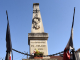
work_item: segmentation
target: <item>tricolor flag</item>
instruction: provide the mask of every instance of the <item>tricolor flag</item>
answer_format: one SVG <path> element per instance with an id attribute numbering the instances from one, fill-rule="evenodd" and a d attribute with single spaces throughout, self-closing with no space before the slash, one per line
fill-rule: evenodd
<path id="1" fill-rule="evenodd" d="M 64 50 L 63 59 L 64 60 L 70 60 L 70 56 L 69 49 L 73 49 L 73 30 L 74 20 L 75 10 L 75 6 L 74 9 L 73 20 L 71 29 L 71 33 L 70 38 Z"/>
<path id="2" fill-rule="evenodd" d="M 5 60 L 11 60 L 11 56 L 12 48 L 11 40 L 10 33 L 9 23 L 7 11 L 6 10 L 7 18 L 7 25 L 6 38 L 6 48 L 7 48 L 6 52 L 6 56 Z"/>

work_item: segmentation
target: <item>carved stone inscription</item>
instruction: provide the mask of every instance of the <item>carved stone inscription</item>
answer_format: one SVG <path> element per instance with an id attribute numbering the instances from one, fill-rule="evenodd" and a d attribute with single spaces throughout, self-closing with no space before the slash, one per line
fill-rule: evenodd
<path id="1" fill-rule="evenodd" d="M 42 44 L 41 46 L 40 43 L 45 43 L 45 42 L 31 42 L 31 43 L 34 43 L 34 44 L 31 44 L 31 47 L 34 47 L 34 50 L 36 50 L 36 46 L 38 48 L 38 50 L 43 50 L 43 48 L 47 46 Z M 36 43 L 39 43 L 39 44 L 36 44 Z M 36 44 L 35 46 L 34 44 Z"/>
<path id="2" fill-rule="evenodd" d="M 35 45 L 37 46 L 31 45 L 31 47 L 45 47 L 47 45 Z"/>
<path id="3" fill-rule="evenodd" d="M 40 17 L 39 19 L 38 14 L 39 10 L 35 9 L 37 10 L 33 10 L 34 16 L 33 21 L 32 19 L 33 28 L 38 29 L 40 28 L 39 22 L 40 24 Z"/>
<path id="4" fill-rule="evenodd" d="M 33 41 L 34 40 L 30 41 L 30 47 L 31 51 L 30 49 L 31 53 L 32 53 L 37 50 L 41 52 L 46 53 L 47 51 L 47 44 L 46 40 L 44 41 L 37 41 L 35 40 Z"/>
<path id="5" fill-rule="evenodd" d="M 38 29 L 40 28 L 39 22 L 40 24 L 40 18 L 35 17 L 32 21 L 33 24 L 33 28 Z"/>

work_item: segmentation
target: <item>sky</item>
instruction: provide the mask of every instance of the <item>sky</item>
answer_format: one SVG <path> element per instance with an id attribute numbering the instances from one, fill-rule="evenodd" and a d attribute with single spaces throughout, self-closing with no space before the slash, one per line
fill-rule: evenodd
<path id="1" fill-rule="evenodd" d="M 8 11 L 8 15 L 10 28 L 11 40 L 12 44 L 12 48 L 13 48 L 20 51 L 25 53 L 26 52 L 30 53 L 29 52 L 28 37 L 28 33 L 31 33 L 32 18 L 33 12 L 33 3 L 39 3 L 39 6 L 41 15 L 44 28 L 44 30 L 47 34 L 48 32 L 49 37 L 47 42 L 48 46 L 48 55 L 57 53 L 63 51 L 67 44 L 70 37 L 71 29 L 72 22 L 73 18 L 74 7 L 76 7 L 75 10 L 74 25 L 73 30 L 73 42 L 75 50 L 79 49 L 80 47 L 80 19 L 80 0 L 52 0 L 12 0 L 14 1 L 8 0 L 0 0 L 0 59 L 4 58 L 3 59 L 3 60 L 5 59 L 6 53 L 6 37 L 7 21 L 6 10 Z M 13 52 L 13 60 L 22 60 L 22 58 L 27 58 L 27 56 L 16 52 L 14 50 Z"/>

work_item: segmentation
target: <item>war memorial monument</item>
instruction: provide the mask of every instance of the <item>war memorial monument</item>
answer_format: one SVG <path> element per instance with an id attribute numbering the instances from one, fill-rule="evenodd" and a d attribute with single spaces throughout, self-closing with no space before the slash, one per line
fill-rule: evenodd
<path id="1" fill-rule="evenodd" d="M 36 52 L 36 49 L 41 52 L 43 52 L 44 55 L 48 55 L 48 48 L 47 43 L 48 37 L 48 33 L 46 33 L 45 34 L 44 29 L 41 16 L 39 7 L 39 3 L 33 3 L 33 13 L 32 22 L 31 33 L 28 33 L 28 43 L 29 47 L 30 51 L 29 49 L 31 55 L 32 54 L 33 54 L 35 50 Z"/>

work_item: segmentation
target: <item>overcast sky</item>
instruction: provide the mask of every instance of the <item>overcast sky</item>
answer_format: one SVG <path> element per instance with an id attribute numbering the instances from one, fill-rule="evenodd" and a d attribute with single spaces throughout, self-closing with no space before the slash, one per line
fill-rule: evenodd
<path id="1" fill-rule="evenodd" d="M 6 10 L 8 11 L 8 15 L 10 27 L 11 38 L 12 44 L 12 48 L 13 48 L 22 52 L 24 52 L 24 51 L 29 53 L 28 37 L 28 33 L 32 32 L 31 31 L 32 20 L 33 10 L 33 3 L 39 3 L 40 11 L 43 23 L 44 29 L 45 32 L 49 34 L 48 43 L 48 54 L 54 54 L 64 50 L 64 48 L 65 48 L 70 37 L 71 29 L 72 21 L 73 17 L 74 7 L 76 7 L 75 10 L 74 26 L 73 29 L 73 41 L 75 50 L 79 49 L 80 47 L 80 0 L 64 0 L 66 1 L 62 0 L 13 0 L 15 1 L 7 0 L 0 0 L 0 58 L 3 58 L 4 59 L 6 55 L 6 35 L 7 21 Z M 26 58 L 26 56 L 22 54 L 18 53 L 14 51 L 13 52 L 13 59 L 16 60 L 22 60 L 22 58 Z"/>

